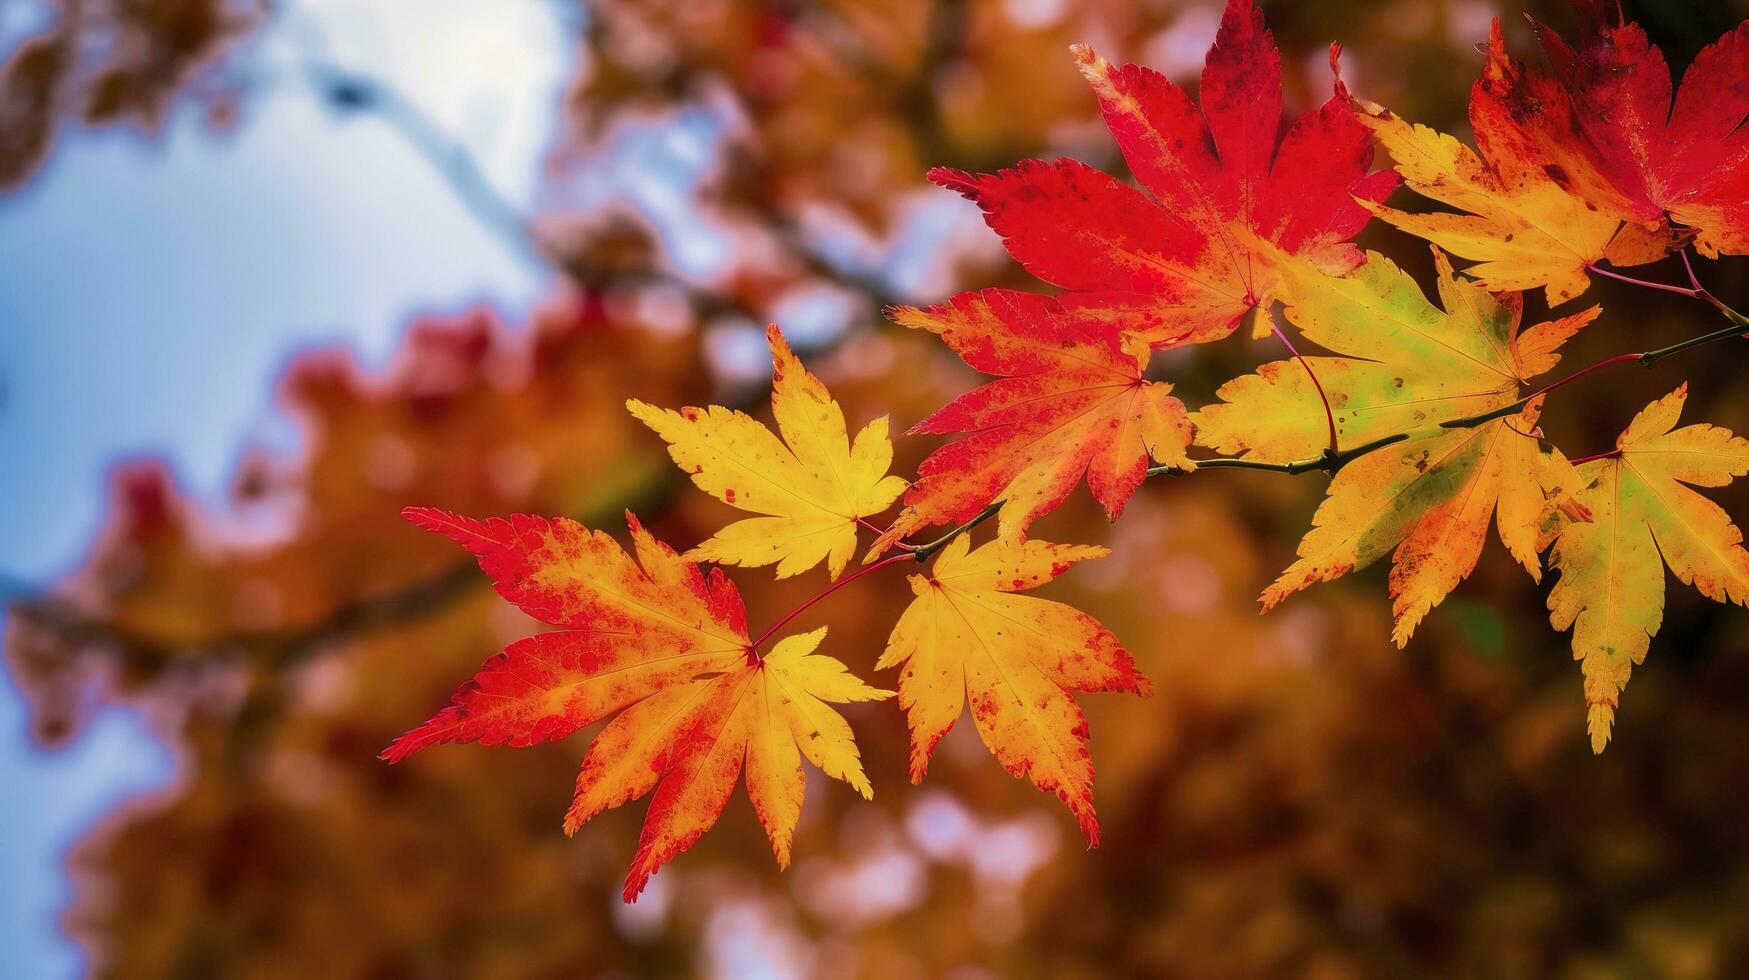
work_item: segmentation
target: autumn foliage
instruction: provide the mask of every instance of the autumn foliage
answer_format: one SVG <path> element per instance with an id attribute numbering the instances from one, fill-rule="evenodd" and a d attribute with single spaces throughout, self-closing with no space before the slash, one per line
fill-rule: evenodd
<path id="1" fill-rule="evenodd" d="M 488 523 L 413 507 L 408 519 L 463 543 L 506 598 L 557 630 L 511 645 L 457 693 L 454 704 L 384 752 L 390 762 L 442 740 L 526 745 L 561 737 L 621 710 L 586 756 L 566 827 L 655 789 L 624 897 L 716 822 L 745 759 L 748 793 L 784 866 L 801 801 L 801 756 L 869 796 L 848 725 L 823 702 L 887 698 L 815 650 L 824 632 L 750 638 L 738 593 L 719 568 L 705 581 L 693 559 L 799 574 L 822 563 L 838 581 L 865 526 L 876 534 L 862 573 L 933 557 L 875 669 L 901 667 L 897 691 L 911 731 L 911 780 L 922 782 L 933 750 L 968 705 L 979 735 L 1005 769 L 1058 796 L 1097 845 L 1087 723 L 1070 691 L 1151 692 L 1119 639 L 1083 612 L 1023 595 L 1104 549 L 1032 541 L 1027 529 L 1084 481 L 1114 522 L 1145 477 L 1233 466 L 1335 474 L 1296 560 L 1260 597 L 1266 611 L 1302 589 L 1388 558 L 1397 645 L 1474 570 L 1492 523 L 1514 559 L 1540 581 L 1545 550 L 1560 577 L 1548 600 L 1555 628 L 1573 629 L 1594 752 L 1605 748 L 1631 667 L 1643 661 L 1662 609 L 1663 563 L 1709 598 L 1749 605 L 1749 553 L 1727 515 L 1685 485 L 1719 486 L 1749 471 L 1749 442 L 1704 423 L 1673 432 L 1682 389 L 1647 408 L 1610 451 L 1577 467 L 1539 429 L 1561 383 L 1537 385 L 1568 339 L 1604 312 L 1597 306 L 1521 328 L 1524 290 L 1543 288 L 1552 307 L 1582 294 L 1599 263 L 1644 264 L 1692 241 L 1704 255 L 1744 250 L 1749 139 L 1732 132 L 1749 108 L 1749 32 L 1735 31 L 1699 57 L 1670 111 L 1668 69 L 1637 27 L 1615 23 L 1606 4 L 1585 2 L 1586 35 L 1578 49 L 1543 30 L 1553 70 L 1530 70 L 1507 55 L 1498 22 L 1470 106 L 1480 152 L 1352 96 L 1338 75 L 1329 101 L 1280 132 L 1280 56 L 1253 0 L 1230 0 L 1203 73 L 1199 101 L 1145 66 L 1114 66 L 1081 45 L 1073 53 L 1141 190 L 1074 160 L 1028 161 L 993 174 L 932 170 L 932 180 L 975 201 L 1012 256 L 1059 294 L 993 289 L 961 294 L 936 307 L 893 309 L 896 323 L 934 333 L 973 369 L 998 377 L 920 421 L 910 433 L 962 435 L 927 458 L 887 528 L 870 522 L 900 496 L 885 419 L 870 420 L 851 443 L 842 410 L 772 326 L 772 410 L 782 438 L 741 411 L 628 403 L 701 490 L 757 516 L 728 526 L 679 558 L 629 517 L 642 569 L 602 532 L 521 515 Z M 1167 383 L 1146 379 L 1155 352 L 1219 340 L 1279 299 L 1298 337 L 1332 353 L 1305 357 L 1274 327 L 1291 357 L 1223 385 L 1218 402 L 1191 416 Z M 1439 304 L 1390 260 L 1351 244 L 1371 213 L 1433 243 Z M 1460 212 L 1408 213 L 1382 205 L 1400 176 L 1409 187 Z M 970 552 L 968 533 L 994 515 L 997 538 Z M 1398 168 L 1369 174 L 1375 138 Z M 1743 333 L 1749 321 L 1719 304 L 1733 324 L 1708 340 Z M 906 540 L 945 523 L 959 526 L 932 542 Z M 1672 349 L 1612 358 L 1654 363 Z M 1474 261 L 1460 276 L 1446 251 Z M 1193 444 L 1232 455 L 1191 456 Z"/>
<path id="2" fill-rule="evenodd" d="M 102 697 L 147 705 L 184 754 L 182 782 L 83 840 L 72 930 L 137 975 L 555 975 L 706 972 L 692 949 L 776 920 L 843 976 L 941 975 L 978 961 L 1005 975 L 1334 976 L 1728 976 L 1749 957 L 1748 850 L 1735 818 L 1749 802 L 1748 634 L 1749 555 L 1734 519 L 1749 471 L 1737 257 L 1749 248 L 1749 23 L 1680 62 L 1608 0 L 1548 3 L 1532 24 L 1440 14 L 1450 38 L 1416 40 L 1407 5 L 1071 3 L 1052 20 L 1027 21 L 1023 4 L 945 0 L 787 5 L 609 0 L 589 7 L 586 61 L 560 114 L 555 173 L 675 106 L 732 105 L 720 166 L 690 204 L 737 237 L 729 270 L 707 281 L 675 271 L 649 229 L 543 211 L 524 230 L 562 282 L 523 326 L 486 313 L 421 319 L 386 368 L 323 351 L 294 359 L 279 389 L 304 451 L 247 453 L 229 502 L 211 506 L 151 461 L 121 467 L 94 556 L 57 591 L 8 619 L 5 650 L 46 742 L 68 738 Z M 0 182 L 23 180 L 72 122 L 157 121 L 168 90 L 227 58 L 248 23 L 181 0 L 138 5 L 136 34 L 186 36 L 177 58 L 77 44 L 72 21 L 26 43 L 7 66 Z M 921 206 L 957 211 L 967 228 L 915 287 L 812 244 L 816 226 L 885 248 Z M 825 338 L 783 305 L 821 287 L 852 297 L 856 329 Z M 267 541 L 235 531 L 265 511 L 282 523 Z M 1208 14 L 1187 62 L 1175 28 Z"/>

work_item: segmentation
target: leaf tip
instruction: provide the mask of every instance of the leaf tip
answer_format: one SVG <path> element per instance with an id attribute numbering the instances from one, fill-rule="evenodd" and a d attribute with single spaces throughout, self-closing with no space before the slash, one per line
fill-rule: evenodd
<path id="1" fill-rule="evenodd" d="M 1072 807 L 1076 819 L 1085 841 L 1088 851 L 1097 848 L 1101 841 L 1101 830 L 1094 810 L 1090 800 L 1082 800 Z"/>
<path id="2" fill-rule="evenodd" d="M 969 198 L 976 198 L 979 183 L 977 175 L 955 168 L 939 166 L 929 169 L 926 173 L 926 179 L 945 189 L 953 191 Z"/>
<path id="3" fill-rule="evenodd" d="M 1258 597 L 1260 607 L 1259 614 L 1261 615 L 1269 613 L 1286 598 L 1289 593 L 1278 582 L 1266 588 Z"/>
<path id="4" fill-rule="evenodd" d="M 1069 45 L 1069 50 L 1079 72 L 1091 83 L 1097 86 L 1101 80 L 1096 76 L 1109 69 L 1109 64 L 1094 51 L 1091 45 L 1085 42 L 1076 42 Z"/>
<path id="5" fill-rule="evenodd" d="M 426 506 L 407 506 L 399 512 L 403 518 L 421 529 L 443 533 L 443 526 L 452 523 L 456 516 L 452 513 L 438 508 Z"/>
<path id="6" fill-rule="evenodd" d="M 1594 755 L 1600 755 L 1607 746 L 1611 738 L 1615 710 L 1614 705 L 1608 702 L 1597 702 L 1589 705 L 1588 710 L 1587 727 L 1590 739 L 1590 745 Z"/>
<path id="7" fill-rule="evenodd" d="M 792 348 L 776 322 L 770 322 L 765 329 L 765 338 L 773 360 L 773 378 L 774 384 L 781 379 L 785 366 L 790 363 L 797 363 L 798 360 Z"/>

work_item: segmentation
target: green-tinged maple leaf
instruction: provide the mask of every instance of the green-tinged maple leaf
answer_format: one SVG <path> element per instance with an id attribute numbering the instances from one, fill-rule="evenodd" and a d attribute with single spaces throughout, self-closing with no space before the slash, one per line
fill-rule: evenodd
<path id="1" fill-rule="evenodd" d="M 1225 404 L 1211 405 L 1192 415 L 1199 445 L 1272 463 L 1306 458 L 1329 448 L 1329 425 L 1333 419 L 1339 450 L 1395 434 L 1422 432 L 1443 422 L 1474 416 L 1513 404 L 1523 396 L 1525 383 L 1557 365 L 1560 345 L 1600 314 L 1598 306 L 1521 330 L 1522 299 L 1518 294 L 1491 295 L 1486 289 L 1457 277 L 1443 253 L 1434 249 L 1441 308 L 1429 302 L 1411 276 L 1381 254 L 1369 253 L 1366 263 L 1346 277 L 1331 278 L 1302 263 L 1285 264 L 1281 289 L 1288 317 L 1304 336 L 1338 355 L 1273 362 L 1223 385 L 1217 393 Z"/>
<path id="2" fill-rule="evenodd" d="M 1557 515 L 1583 516 L 1570 499 L 1578 481 L 1559 452 L 1540 445 L 1537 425 L 1540 403 L 1476 426 L 1448 429 L 1441 424 L 1513 406 L 1527 381 L 1554 367 L 1562 344 L 1597 315 L 1597 308 L 1520 330 L 1521 300 L 1515 293 L 1500 297 L 1455 275 L 1444 254 L 1435 249 L 1441 309 L 1429 302 L 1409 275 L 1377 253 L 1349 276 L 1334 279 L 1302 265 L 1289 266 L 1282 285 L 1289 317 L 1304 336 L 1341 355 L 1274 362 L 1219 389 L 1225 402 L 1197 412 L 1198 440 L 1224 451 L 1273 462 L 1312 457 L 1327 448 L 1332 423 L 1340 450 L 1396 435 L 1406 437 L 1350 462 L 1335 477 L 1294 562 L 1260 597 L 1266 609 L 1313 583 L 1331 580 L 1393 553 L 1394 641 L 1404 645 L 1425 615 L 1474 569 L 1496 511 L 1501 541 L 1533 576 L 1541 575 L 1538 554 Z"/>

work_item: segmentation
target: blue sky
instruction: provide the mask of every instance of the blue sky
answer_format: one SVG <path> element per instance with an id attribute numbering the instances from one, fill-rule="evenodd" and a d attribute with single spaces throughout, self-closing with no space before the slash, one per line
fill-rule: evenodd
<path id="1" fill-rule="evenodd" d="M 72 134 L 61 142 L 39 179 L 0 200 L 0 569 L 8 576 L 40 584 L 78 564 L 103 513 L 107 470 L 119 457 L 161 455 L 197 495 L 222 499 L 241 445 L 286 445 L 293 434 L 273 404 L 272 382 L 290 355 L 312 346 L 348 342 L 373 364 L 386 358 L 412 314 L 490 303 L 514 320 L 550 286 L 549 273 L 507 247 L 462 206 L 449 187 L 404 142 L 371 117 L 339 118 L 294 80 L 255 93 L 236 132 L 216 136 L 185 114 L 156 142 L 122 132 Z M 334 62 L 369 67 L 469 144 L 495 184 L 514 201 L 533 195 L 541 152 L 571 57 L 569 34 L 550 4 L 529 0 L 483 6 L 462 0 L 303 0 L 261 41 L 256 63 L 288 65 L 295 40 L 320 27 Z M 67 845 L 119 798 L 169 781 L 173 757 L 130 711 L 108 712 L 68 749 L 46 753 L 30 745 L 23 704 L 7 677 L 0 684 L 0 897 L 0 946 L 16 976 L 75 976 L 81 960 L 53 925 L 70 892 L 60 866 Z"/>

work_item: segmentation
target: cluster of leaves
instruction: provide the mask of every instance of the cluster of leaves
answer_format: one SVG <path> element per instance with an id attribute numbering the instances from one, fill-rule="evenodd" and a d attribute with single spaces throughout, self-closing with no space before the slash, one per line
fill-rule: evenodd
<path id="1" fill-rule="evenodd" d="M 933 170 L 933 179 L 975 201 L 1020 264 L 1061 291 L 1055 297 L 995 288 L 893 313 L 898 323 L 935 333 L 972 368 L 997 377 L 920 422 L 913 433 L 965 435 L 926 458 L 910 486 L 893 476 L 885 418 L 850 437 L 841 408 L 771 328 L 775 432 L 723 406 L 670 410 L 629 402 L 699 489 L 752 514 L 679 556 L 629 516 L 636 561 L 609 536 L 562 518 L 476 519 L 415 507 L 406 516 L 465 545 L 511 603 L 556 630 L 510 645 L 455 694 L 452 704 L 383 753 L 392 762 L 440 741 L 533 745 L 612 718 L 590 746 L 565 825 L 570 833 L 601 811 L 654 792 L 624 897 L 715 824 L 741 774 L 781 866 L 787 864 L 803 792 L 802 760 L 870 795 L 848 724 L 829 704 L 890 698 L 818 652 L 825 630 L 776 637 L 812 600 L 753 637 L 738 591 L 718 567 L 706 578 L 692 562 L 775 568 L 783 578 L 826 564 L 832 591 L 881 567 L 929 561 L 875 668 L 899 668 L 896 690 L 910 726 L 912 781 L 968 704 L 978 733 L 1004 769 L 1059 797 L 1097 844 L 1087 723 L 1071 691 L 1151 691 L 1117 637 L 1079 610 L 1024 594 L 1106 549 L 1028 540 L 1028 528 L 1084 481 L 1114 521 L 1147 475 L 1230 467 L 1335 474 L 1296 561 L 1261 595 L 1264 607 L 1388 556 L 1397 645 L 1475 568 L 1491 522 L 1513 557 L 1540 581 L 1544 551 L 1560 576 L 1547 601 L 1555 627 L 1573 630 L 1595 752 L 1606 745 L 1624 684 L 1661 623 L 1665 565 L 1708 598 L 1749 604 L 1749 555 L 1728 515 L 1690 486 L 1719 486 L 1749 472 L 1749 441 L 1707 424 L 1677 427 L 1685 386 L 1647 407 L 1608 452 L 1571 462 L 1538 428 L 1547 397 L 1568 380 L 1610 363 L 1644 362 L 1744 332 L 1749 321 L 1715 301 L 1732 326 L 1664 349 L 1623 355 L 1538 388 L 1566 341 L 1601 314 L 1597 306 L 1522 328 L 1525 290 L 1541 289 L 1552 307 L 1582 295 L 1602 263 L 1636 266 L 1692 245 L 1705 256 L 1749 251 L 1749 138 L 1737 128 L 1749 109 L 1749 24 L 1704 51 L 1673 96 L 1669 70 L 1642 31 L 1596 0 L 1580 3 L 1586 30 L 1576 47 L 1542 30 L 1551 69 L 1526 67 L 1507 54 L 1498 22 L 1469 108 L 1479 151 L 1352 96 L 1337 75 L 1331 99 L 1281 132 L 1281 58 L 1253 0 L 1230 0 L 1203 74 L 1199 104 L 1157 72 L 1073 50 L 1140 190 L 1074 160 L 1032 161 L 989 175 Z M 1254 311 L 1292 356 L 1222 385 L 1218 402 L 1193 413 L 1147 372 L 1154 352 L 1225 339 Z M 1372 214 L 1434 244 L 1439 304 L 1391 261 L 1350 243 Z M 1399 182 L 1456 212 L 1408 213 L 1382 204 Z M 1268 317 L 1278 300 L 1299 337 L 1330 353 L 1305 357 Z M 860 571 L 844 576 L 862 528 L 876 534 Z M 969 532 L 997 516 L 996 538 L 972 550 Z M 903 510 L 884 528 L 872 522 L 903 494 Z M 958 525 L 932 542 L 906 540 L 937 525 Z M 1377 143 L 1396 167 L 1369 174 Z M 1460 275 L 1446 252 L 1475 262 Z"/>

